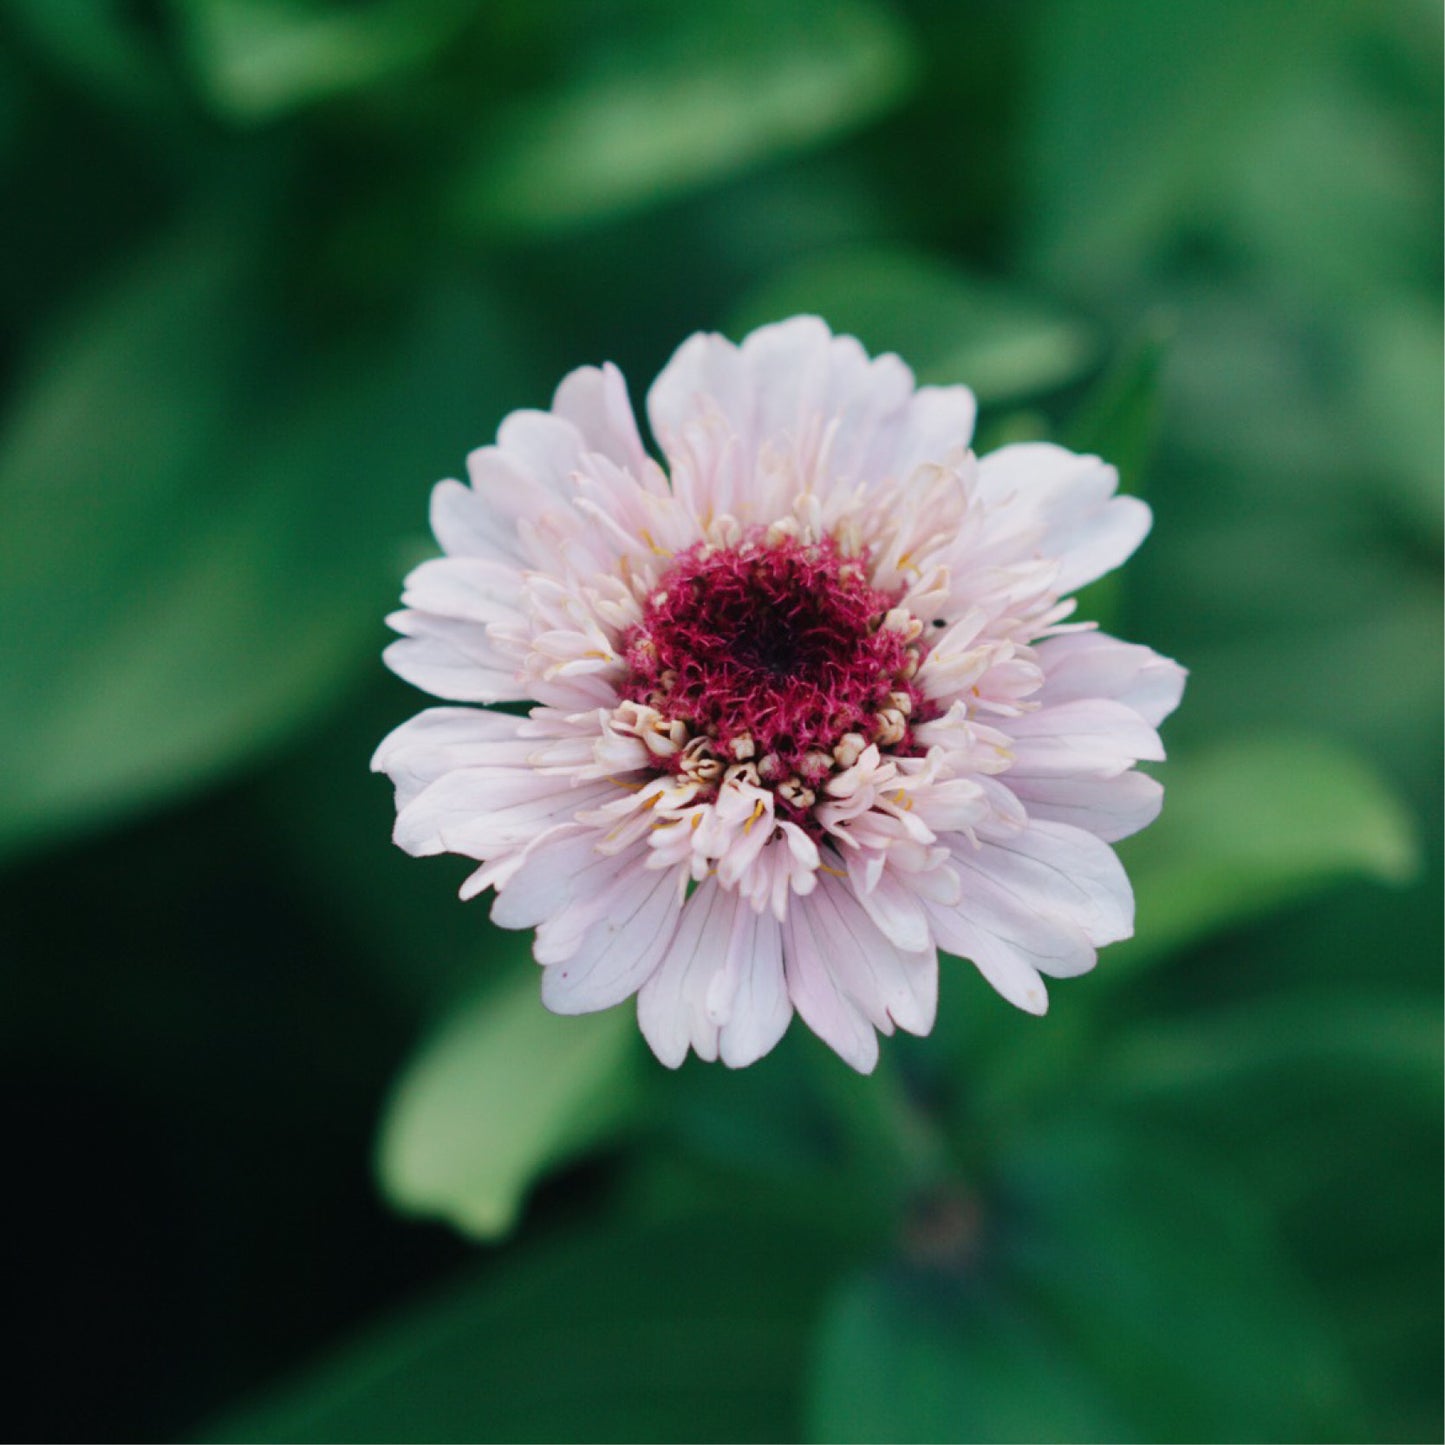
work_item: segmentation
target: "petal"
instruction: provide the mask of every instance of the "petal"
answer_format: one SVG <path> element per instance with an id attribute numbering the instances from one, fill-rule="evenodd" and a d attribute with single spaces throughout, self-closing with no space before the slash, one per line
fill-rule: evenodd
<path id="1" fill-rule="evenodd" d="M 941 464 L 970 445 L 976 420 L 977 406 L 974 394 L 965 386 L 933 387 L 920 387 L 908 403 L 897 435 L 890 439 L 890 455 L 884 473 L 903 479 L 925 464 Z"/>
<path id="2" fill-rule="evenodd" d="M 936 1012 L 937 996 L 936 956 L 930 942 L 921 950 L 907 950 L 896 946 L 870 918 L 849 883 L 825 872 L 816 891 L 789 910 L 804 909 L 811 917 L 813 936 L 822 940 L 827 969 L 843 991 L 876 1027 L 890 1034 L 895 1023 L 913 1033 L 925 1034 L 931 1030 Z"/>
<path id="3" fill-rule="evenodd" d="M 648 462 L 622 373 L 615 365 L 608 363 L 601 367 L 585 367 L 572 371 L 559 385 L 553 399 L 552 412 L 575 427 L 587 450 L 598 453 L 640 478 L 648 469 Z"/>
<path id="4" fill-rule="evenodd" d="M 1129 769 L 1139 760 L 1160 761 L 1165 756 L 1157 732 L 1132 709 L 1123 704 L 1103 699 L 1062 703 L 1008 721 L 1015 761 L 1004 780 L 1089 776 L 1112 777 Z"/>
<path id="5" fill-rule="evenodd" d="M 667 957 L 638 994 L 639 1025 L 660 1061 L 677 1068 L 691 1046 L 703 1060 L 721 1058 L 731 1067 L 746 1066 L 770 1051 L 785 1031 L 792 1013 L 783 972 L 781 930 L 774 917 L 757 914 L 736 892 L 727 892 L 711 879 L 701 885 L 687 903 Z"/>
<path id="6" fill-rule="evenodd" d="M 960 847 L 954 856 L 961 889 L 955 899 L 928 905 L 931 926 L 938 944 L 950 952 L 971 957 L 979 933 L 985 934 L 1034 971 L 1057 977 L 1072 977 L 1092 970 L 1098 955 L 1080 926 L 1057 911 L 1045 912 L 1028 903 L 985 872 L 969 866 L 977 852 Z M 988 947 L 990 957 L 996 957 L 999 950 Z"/>
<path id="7" fill-rule="evenodd" d="M 1097 698 L 1112 699 L 1131 708 L 1155 728 L 1178 706 L 1188 672 L 1183 667 L 1143 646 L 1128 644 L 1098 632 L 1081 632 L 1045 639 L 1035 650 L 1046 679 L 1038 697 L 1047 705 Z"/>
<path id="8" fill-rule="evenodd" d="M 560 1014 L 587 1013 L 609 1007 L 638 992 L 661 962 L 672 945 L 682 904 L 681 874 L 676 870 L 655 871 L 635 867 L 624 869 L 612 885 L 589 900 L 597 916 L 568 958 L 545 967 L 541 996 L 546 1007 Z M 538 947 L 540 953 L 543 932 L 539 928 Z"/>
<path id="9" fill-rule="evenodd" d="M 851 999 L 841 989 L 828 964 L 830 945 L 815 916 L 814 906 L 821 889 L 806 898 L 794 900 L 784 926 L 784 961 L 789 995 L 796 1010 L 813 1031 L 859 1073 L 871 1073 L 877 1062 L 879 1049 L 875 1030 Z"/>
<path id="10" fill-rule="evenodd" d="M 582 828 L 576 831 L 559 831 L 557 835 L 538 842 L 504 886 L 499 889 L 490 914 L 493 922 L 504 929 L 534 928 L 562 912 L 578 896 L 590 896 L 609 882 L 624 867 L 641 867 L 640 849 L 624 855 L 599 854 L 596 847 L 602 835 L 595 829 Z"/>
<path id="11" fill-rule="evenodd" d="M 1111 570 L 1132 554 L 1149 530 L 1152 516 L 1147 506 L 1136 498 L 1116 496 L 1118 473 L 1096 457 L 1077 455 L 1050 443 L 1019 443 L 999 449 L 980 459 L 978 473 L 979 495 L 991 508 L 991 539 L 1013 539 L 1020 557 L 1058 558 L 1057 591 L 1066 595 Z"/>
<path id="12" fill-rule="evenodd" d="M 1163 787 L 1157 780 L 1133 770 L 1112 777 L 1058 778 L 1016 778 L 1010 774 L 1008 781 L 1011 790 L 1025 803 L 1030 817 L 1064 823 L 1086 830 L 1106 842 L 1114 842 L 1141 831 L 1156 819 L 1162 807 Z"/>
<path id="13" fill-rule="evenodd" d="M 989 984 L 1007 1001 L 1034 1015 L 1044 1015 L 1048 1006 L 1047 991 L 1037 969 L 1015 948 L 971 921 L 960 912 L 945 921 L 940 920 L 939 941 L 945 949 L 973 963 Z"/>
<path id="14" fill-rule="evenodd" d="M 399 812 L 429 786 L 447 773 L 469 766 L 519 766 L 538 745 L 535 740 L 517 737 L 524 719 L 475 708 L 434 708 L 425 710 L 392 731 L 378 747 L 370 763 L 371 771 L 387 773 L 396 787 L 396 805 Z"/>
<path id="15" fill-rule="evenodd" d="M 1133 933 L 1133 894 L 1126 875 L 1112 849 L 1090 833 L 1062 823 L 1032 819 L 1022 832 L 988 838 L 972 856 L 955 853 L 955 863 L 982 875 L 1016 899 L 1027 911 L 1073 924 L 1096 947 L 1128 937 Z"/>
<path id="16" fill-rule="evenodd" d="M 439 698 L 451 701 L 487 703 L 528 700 L 527 688 L 518 678 L 515 662 L 498 651 L 482 626 L 410 611 L 393 614 L 387 621 L 407 634 L 387 646 L 382 653 L 384 664 L 401 679 Z"/>
<path id="17" fill-rule="evenodd" d="M 770 1052 L 786 1031 L 793 1012 L 784 970 L 782 927 L 774 915 L 747 909 L 742 915 L 742 935 L 736 953 L 737 982 L 729 1016 L 719 1031 L 719 1050 L 723 1063 L 732 1068 L 745 1067 Z"/>
<path id="18" fill-rule="evenodd" d="M 398 846 L 417 857 L 449 852 L 484 860 L 512 848 L 524 846 L 550 827 L 576 820 L 577 813 L 596 808 L 618 796 L 618 786 L 609 782 L 577 785 L 568 777 L 535 773 L 531 769 L 482 767 L 462 769 L 446 774 L 421 792 L 398 815 L 393 838 Z"/>

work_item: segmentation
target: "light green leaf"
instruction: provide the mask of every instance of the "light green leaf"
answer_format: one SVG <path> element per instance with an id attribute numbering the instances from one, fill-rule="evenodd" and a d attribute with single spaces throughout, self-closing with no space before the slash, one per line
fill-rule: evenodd
<path id="1" fill-rule="evenodd" d="M 468 224 L 524 230 L 561 228 L 638 208 L 699 188 L 757 163 L 791 154 L 863 124 L 896 102 L 907 90 L 915 65 L 910 36 L 890 11 L 867 0 L 826 0 L 806 5 L 746 1 L 659 11 L 660 21 L 567 85 L 531 99 L 499 122 L 483 153 L 458 182 L 457 206 Z"/>
<path id="2" fill-rule="evenodd" d="M 754 1214 L 747 1218 L 715 1212 L 675 1224 L 575 1231 L 564 1242 L 527 1246 L 445 1294 L 419 1304 L 256 1406 L 215 1423 L 203 1436 L 218 1441 L 770 1441 L 798 1439 L 798 1398 L 805 1334 L 829 1279 L 849 1261 L 832 1232 Z"/>
<path id="3" fill-rule="evenodd" d="M 396 539 L 424 513 L 425 487 L 473 438 L 475 410 L 508 357 L 504 331 L 473 292 L 441 293 L 410 316 L 333 350 L 305 354 L 273 312 L 244 227 L 232 217 L 202 224 L 172 239 L 80 316 L 72 331 L 31 367 L 0 442 L 0 604 L 10 620 L 0 639 L 0 849 L 103 820 L 131 807 L 177 794 L 280 739 L 341 695 L 383 641 L 379 621 L 394 593 Z"/>
<path id="4" fill-rule="evenodd" d="M 378 1152 L 380 1183 L 391 1203 L 410 1214 L 441 1217 L 465 1233 L 481 1238 L 496 1238 L 512 1228 L 529 1188 L 544 1171 L 620 1129 L 634 1112 L 640 1099 L 635 1020 L 629 1007 L 567 1019 L 548 1012 L 539 1001 L 536 971 L 518 959 L 514 977 L 454 1011 L 414 1056 L 395 1085 L 383 1119 Z"/>
<path id="5" fill-rule="evenodd" d="M 171 0 L 183 28 L 187 49 L 206 93 L 217 110 L 239 121 L 263 121 L 315 101 L 356 90 L 422 65 L 477 14 L 468 0 L 381 0 L 366 4 L 308 3 L 304 0 Z"/>
<path id="6" fill-rule="evenodd" d="M 1353 331 L 1358 340 L 1359 394 L 1364 450 L 1384 460 L 1403 517 L 1421 530 L 1421 541 L 1436 553 L 1445 519 L 1445 491 L 1442 487 L 1442 439 L 1440 421 L 1440 380 L 1445 347 L 1437 305 L 1423 296 L 1391 306 L 1376 306 L 1358 317 Z"/>
<path id="7" fill-rule="evenodd" d="M 747 300 L 735 322 L 737 332 L 798 313 L 819 313 L 836 330 L 858 336 L 871 351 L 896 350 L 925 383 L 967 383 L 985 405 L 1016 401 L 1053 390 L 1080 377 L 1096 359 L 1098 342 L 1088 324 L 1004 283 L 973 276 L 949 264 L 909 251 L 869 249 L 843 252 L 800 263 Z"/>
<path id="8" fill-rule="evenodd" d="M 1181 752 L 1166 765 L 1165 807 L 1159 822 L 1121 849 L 1134 883 L 1138 907 L 1135 939 L 1111 949 L 1099 982 L 1127 977 L 1131 965 L 1295 902 L 1342 878 L 1362 875 L 1393 884 L 1408 880 L 1416 864 L 1416 847 L 1410 822 L 1402 806 L 1370 768 L 1348 750 L 1320 739 L 1264 738 L 1223 745 L 1194 757 Z"/>

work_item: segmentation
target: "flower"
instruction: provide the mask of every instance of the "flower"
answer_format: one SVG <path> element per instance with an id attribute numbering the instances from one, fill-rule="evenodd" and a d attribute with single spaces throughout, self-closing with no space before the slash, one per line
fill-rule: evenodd
<path id="1" fill-rule="evenodd" d="M 646 411 L 666 469 L 645 450 L 620 372 L 610 365 L 571 372 L 546 411 L 517 411 L 468 462 L 470 485 L 443 480 L 432 493 L 431 524 L 444 554 L 409 574 L 386 661 L 399 676 L 454 704 L 533 703 L 526 716 L 463 705 L 428 709 L 392 732 L 372 761 L 396 786 L 396 843 L 415 856 L 452 852 L 479 861 L 461 896 L 496 889 L 491 918 L 503 928 L 534 929 L 544 1003 L 563 1015 L 604 1009 L 637 994 L 639 1025 L 659 1059 L 676 1067 L 689 1051 L 741 1067 L 769 1052 L 796 1013 L 855 1069 L 872 1070 L 879 1031 L 930 1032 L 936 1014 L 939 948 L 970 960 L 1004 998 L 1037 1015 L 1048 1005 L 1042 976 L 1070 977 L 1093 967 L 1097 948 L 1132 933 L 1131 885 L 1109 844 L 1147 825 L 1159 812 L 1162 787 L 1133 764 L 1163 757 L 1156 726 L 1179 702 L 1185 673 L 1176 663 L 1073 622 L 1071 593 L 1124 561 L 1147 534 L 1151 515 L 1102 461 L 1046 444 L 1010 445 L 977 460 L 969 450 L 976 404 L 966 387 L 917 387 L 906 365 L 804 316 L 752 332 L 739 346 L 713 334 L 686 340 L 651 388 Z"/>

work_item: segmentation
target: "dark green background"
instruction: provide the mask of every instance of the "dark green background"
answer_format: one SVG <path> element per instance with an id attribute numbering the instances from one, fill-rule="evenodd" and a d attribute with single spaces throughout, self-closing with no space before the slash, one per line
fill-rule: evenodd
<path id="1" fill-rule="evenodd" d="M 1441 27 L 1426 0 L 746 0 L 668 5 L 647 0 L 0 0 L 0 921 L 7 1437 L 21 1439 L 1440 1439 Z M 1033 1019 L 1010 1011 L 966 965 L 946 961 L 936 1035 L 886 1041 L 879 1075 L 859 1081 L 801 1029 L 747 1073 L 655 1066 L 625 1016 L 555 1021 L 537 1006 L 526 945 L 453 897 L 466 865 L 394 853 L 388 787 L 365 770 L 374 743 L 422 702 L 378 663 L 401 573 L 426 553 L 426 489 L 576 364 L 616 360 L 635 397 L 689 331 L 740 328 L 805 309 L 981 396 L 981 445 L 1043 435 L 1104 453 L 1156 509 L 1156 533 L 1124 576 L 1093 589 L 1088 610 L 1192 669 L 1184 707 L 1167 728 L 1166 817 L 1125 851 L 1140 892 L 1140 933 Z"/>

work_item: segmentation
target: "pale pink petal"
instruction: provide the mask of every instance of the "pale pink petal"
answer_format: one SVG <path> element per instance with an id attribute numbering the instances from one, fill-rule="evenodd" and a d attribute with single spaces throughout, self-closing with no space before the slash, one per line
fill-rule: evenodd
<path id="1" fill-rule="evenodd" d="M 409 634 L 389 643 L 382 656 L 385 663 L 397 676 L 434 696 L 451 701 L 484 703 L 527 700 L 528 691 L 517 675 L 515 662 L 498 650 L 481 625 L 415 612 L 402 612 L 388 619 L 392 626 Z"/>
<path id="2" fill-rule="evenodd" d="M 642 860 L 638 849 L 622 855 L 599 854 L 597 847 L 601 835 L 594 829 L 580 828 L 576 831 L 561 830 L 528 851 L 521 865 L 497 894 L 490 913 L 494 923 L 506 929 L 534 928 L 561 911 L 575 899 L 610 881 L 621 869 L 640 867 Z"/>
<path id="3" fill-rule="evenodd" d="M 1037 968 L 1009 943 L 990 933 L 969 918 L 960 910 L 939 921 L 938 935 L 940 945 L 948 951 L 973 963 L 991 986 L 1007 1001 L 1033 1015 L 1043 1015 L 1048 1009 L 1048 993 Z"/>
<path id="4" fill-rule="evenodd" d="M 979 933 L 988 935 L 1003 949 L 1035 971 L 1058 977 L 1073 977 L 1093 969 L 1098 955 L 1081 927 L 1061 910 L 1042 911 L 1033 900 L 1025 899 L 985 869 L 974 867 L 978 852 L 962 845 L 953 852 L 961 889 L 954 899 L 927 905 L 934 936 L 942 948 L 968 957 Z M 990 957 L 999 957 L 999 950 L 989 947 Z"/>
<path id="5" fill-rule="evenodd" d="M 1156 819 L 1162 807 L 1163 787 L 1158 781 L 1134 770 L 1110 777 L 1049 777 L 1019 778 L 1009 775 L 1009 788 L 1026 804 L 1030 817 L 1064 823 L 1086 830 L 1106 842 L 1114 842 L 1137 833 Z"/>
<path id="6" fill-rule="evenodd" d="M 733 1068 L 745 1067 L 770 1052 L 785 1032 L 793 1014 L 784 968 L 782 925 L 770 913 L 760 913 L 749 908 L 743 919 L 741 937 L 735 950 L 736 984 L 728 1017 L 719 1032 L 719 1053 L 724 1064 Z"/>
<path id="7" fill-rule="evenodd" d="M 1118 566 L 1130 556 L 1150 530 L 1150 509 L 1135 497 L 1117 497 L 1118 473 L 1096 457 L 1077 455 L 1050 443 L 1022 443 L 1006 446 L 980 459 L 978 474 L 980 498 L 994 508 L 995 536 L 1012 538 L 1018 544 L 1020 557 L 1058 558 L 1057 591 L 1066 595 Z"/>
<path id="8" fill-rule="evenodd" d="M 851 887 L 833 875 L 824 873 L 815 892 L 796 906 L 810 913 L 815 935 L 825 940 L 826 966 L 842 988 L 875 1027 L 890 1034 L 895 1023 L 910 1032 L 922 1034 L 931 1031 L 937 1004 L 937 962 L 931 941 L 921 950 L 903 949 L 894 944 L 870 918 Z"/>
<path id="9" fill-rule="evenodd" d="M 517 734 L 525 719 L 475 708 L 430 708 L 393 730 L 377 749 L 371 761 L 371 770 L 388 774 L 396 786 L 396 804 L 399 812 L 437 779 L 460 768 L 476 766 L 522 766 L 538 744 Z"/>
<path id="10" fill-rule="evenodd" d="M 1141 760 L 1158 761 L 1164 757 L 1158 733 L 1126 705 L 1104 699 L 1061 703 L 1009 721 L 1009 730 L 1013 738 L 1014 765 L 1005 779 L 1048 777 L 1115 776 Z"/>
<path id="11" fill-rule="evenodd" d="M 807 898 L 794 901 L 783 930 L 785 973 L 792 1005 L 812 1030 L 850 1065 L 863 1074 L 871 1073 L 879 1058 L 876 1030 L 852 1000 L 842 991 L 829 966 L 830 942 L 814 917 L 815 902 L 821 889 Z"/>
<path id="12" fill-rule="evenodd" d="M 970 858 L 956 852 L 955 861 L 986 877 L 1031 912 L 1073 924 L 1096 947 L 1128 937 L 1133 933 L 1133 895 L 1126 875 L 1111 847 L 1089 833 L 1062 823 L 1032 819 L 1022 832 L 988 839 Z"/>
<path id="13" fill-rule="evenodd" d="M 1048 705 L 1097 698 L 1111 699 L 1131 707 L 1152 726 L 1157 727 L 1179 704 L 1187 674 L 1178 664 L 1143 646 L 1126 643 L 1092 630 L 1045 639 L 1035 651 L 1046 678 L 1039 698 Z"/>
<path id="14" fill-rule="evenodd" d="M 592 896 L 596 918 L 569 956 L 544 968 L 542 1000 L 554 1012 L 569 1014 L 592 1012 L 612 1006 L 638 991 L 665 957 L 673 941 L 682 904 L 682 890 L 676 874 L 628 868 L 608 888 Z M 539 929 L 537 955 L 542 953 L 542 933 Z"/>
<path id="15" fill-rule="evenodd" d="M 553 400 L 552 411 L 575 427 L 587 450 L 598 453 L 640 478 L 648 468 L 648 458 L 640 436 L 624 378 L 616 366 L 608 363 L 600 367 L 579 368 L 568 375 L 558 387 Z"/>
<path id="16" fill-rule="evenodd" d="M 659 1059 L 671 1068 L 680 1065 L 690 1046 L 702 1059 L 713 1060 L 721 1056 L 730 1067 L 744 1067 L 772 1049 L 785 1030 L 792 1013 L 783 972 L 780 926 L 771 916 L 759 915 L 740 898 L 709 879 L 688 900 L 668 954 L 638 994 L 639 1025 Z"/>
<path id="17" fill-rule="evenodd" d="M 411 801 L 398 816 L 393 837 L 398 846 L 417 857 L 449 852 L 484 860 L 510 848 L 523 846 L 539 833 L 558 824 L 573 821 L 579 813 L 596 808 L 617 795 L 617 785 L 607 782 L 577 785 L 570 778 L 539 774 L 522 768 L 466 768 L 444 776 Z"/>

